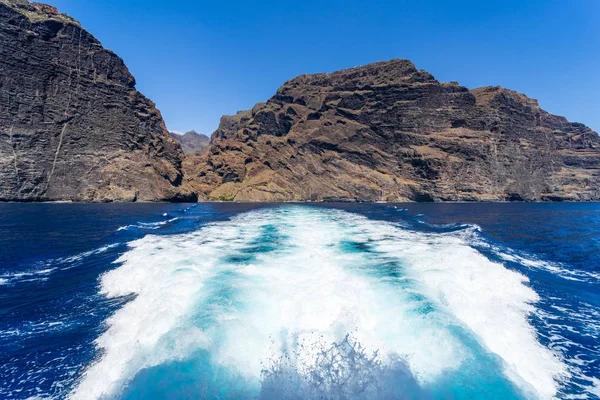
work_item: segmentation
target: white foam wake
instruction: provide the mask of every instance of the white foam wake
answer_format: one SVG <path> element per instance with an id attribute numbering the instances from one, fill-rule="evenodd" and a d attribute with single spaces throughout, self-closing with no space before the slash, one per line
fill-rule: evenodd
<path id="1" fill-rule="evenodd" d="M 461 332 L 470 332 L 475 341 L 501 359 L 505 374 L 532 397 L 553 398 L 567 369 L 553 353 L 538 343 L 535 331 L 526 320 L 538 298 L 523 276 L 487 259 L 458 237 L 447 235 L 414 233 L 389 223 L 372 221 L 346 212 L 299 207 L 286 207 L 251 212 L 237 217 L 231 221 L 210 225 L 190 234 L 169 236 L 147 236 L 130 244 L 131 249 L 117 261 L 123 265 L 101 277 L 102 292 L 110 298 L 135 293 L 135 298 L 118 311 L 107 321 L 108 329 L 97 341 L 104 354 L 85 373 L 71 397 L 75 399 L 93 399 L 117 394 L 140 370 L 169 361 L 185 359 L 198 349 L 208 350 L 212 361 L 258 384 L 264 362 L 294 348 L 298 366 L 314 364 L 317 347 L 310 344 L 339 342 L 349 333 L 369 351 L 378 351 L 382 359 L 404 359 L 420 385 L 430 385 L 450 373 L 455 373 L 474 359 L 483 357 Z"/>

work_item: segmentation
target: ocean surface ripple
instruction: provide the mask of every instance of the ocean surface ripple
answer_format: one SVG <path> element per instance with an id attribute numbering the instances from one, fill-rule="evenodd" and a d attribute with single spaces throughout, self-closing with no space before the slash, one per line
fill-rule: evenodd
<path id="1" fill-rule="evenodd" d="M 240 399 L 600 399 L 600 290 L 600 272 L 593 266 L 600 243 L 591 236 L 587 258 L 574 251 L 570 228 L 558 220 L 565 217 L 563 208 L 523 208 L 498 220 L 498 205 L 475 212 L 454 207 L 405 205 L 344 205 L 334 206 L 276 205 L 153 205 L 143 209 L 117 208 L 107 215 L 99 208 L 79 209 L 72 218 L 97 213 L 68 245 L 56 245 L 67 233 L 55 232 L 52 251 L 35 244 L 28 253 L 14 240 L 6 240 L 7 257 L 0 265 L 0 351 L 0 396 L 4 398 L 137 399 L 194 398 Z M 0 228 L 0 233 L 21 229 L 18 215 L 28 209 L 21 207 Z M 596 229 L 600 226 L 598 205 L 588 205 L 585 219 Z M 535 219 L 551 210 L 554 217 L 543 224 Z M 571 247 L 560 248 L 534 244 L 544 240 Z M 516 225 L 525 213 L 534 227 Z M 92 236 L 80 239 L 82 230 L 98 227 Z M 58 213 L 51 221 L 70 217 Z"/>

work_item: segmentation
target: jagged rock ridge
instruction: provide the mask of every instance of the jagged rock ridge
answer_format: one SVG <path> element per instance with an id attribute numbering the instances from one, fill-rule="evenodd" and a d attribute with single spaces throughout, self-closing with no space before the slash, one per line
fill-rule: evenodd
<path id="1" fill-rule="evenodd" d="M 154 104 L 135 89 L 135 80 L 119 57 L 105 48 L 74 20 L 49 6 L 24 0 L 0 0 L 0 200 L 29 201 L 53 200 L 94 201 L 175 200 L 187 198 L 182 193 L 181 148 L 169 136 L 161 116 Z"/>
<path id="2" fill-rule="evenodd" d="M 223 117 L 211 140 L 211 146 L 205 154 L 188 158 L 184 164 L 188 180 L 207 198 L 259 201 L 292 200 L 439 201 L 570 200 L 599 200 L 600 142 L 598 134 L 585 126 L 545 112 L 536 101 L 516 92 L 498 87 L 486 87 L 470 90 L 454 82 L 442 83 L 407 60 L 391 60 L 327 74 L 302 75 L 285 83 L 271 99 L 237 115 Z"/>
<path id="3" fill-rule="evenodd" d="M 210 138 L 203 134 L 198 133 L 194 130 L 186 132 L 185 134 L 174 133 L 176 132 L 170 132 L 170 136 L 181 144 L 182 149 L 185 154 L 194 153 L 200 151 L 208 146 L 210 142 Z"/>

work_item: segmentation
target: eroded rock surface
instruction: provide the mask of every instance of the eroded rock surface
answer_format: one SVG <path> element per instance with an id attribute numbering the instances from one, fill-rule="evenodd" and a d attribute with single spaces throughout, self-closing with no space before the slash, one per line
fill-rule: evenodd
<path id="1" fill-rule="evenodd" d="M 210 138 L 203 134 L 198 133 L 193 130 L 185 133 L 186 134 L 181 134 L 173 132 L 170 132 L 170 136 L 174 139 L 179 142 L 181 146 L 184 153 L 187 154 L 194 153 L 202 150 L 208 146 L 210 142 Z"/>
<path id="2" fill-rule="evenodd" d="M 76 21 L 50 6 L 21 0 L 0 0 L 0 200 L 30 201 L 51 200 L 95 201 L 145 201 L 189 199 L 180 188 L 183 178 L 181 167 L 183 154 L 179 145 L 169 137 L 160 113 L 152 102 L 135 89 L 135 80 L 119 57 L 105 48 Z"/>
<path id="3" fill-rule="evenodd" d="M 206 198 L 259 201 L 296 200 L 434 201 L 575 200 L 600 199 L 600 139 L 597 133 L 580 123 L 573 123 L 542 110 L 536 101 L 516 92 L 498 87 L 486 87 L 470 90 L 456 83 L 442 83 L 407 60 L 391 60 L 327 74 L 302 75 L 285 83 L 271 99 L 237 115 L 223 117 L 219 129 L 214 133 L 208 151 L 185 160 L 186 179 Z"/>

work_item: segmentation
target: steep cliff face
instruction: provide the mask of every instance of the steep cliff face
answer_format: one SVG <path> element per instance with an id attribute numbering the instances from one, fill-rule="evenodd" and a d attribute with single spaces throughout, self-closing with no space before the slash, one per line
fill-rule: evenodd
<path id="1" fill-rule="evenodd" d="M 251 110 L 223 118 L 207 152 L 186 161 L 187 179 L 209 198 L 262 201 L 281 200 L 495 201 L 512 200 L 583 200 L 600 199 L 600 137 L 588 127 L 545 112 L 536 101 L 518 93 L 498 87 L 484 87 L 472 91 L 455 83 L 441 83 L 406 60 L 391 60 L 327 74 L 303 75 L 285 83 L 269 101 L 257 105 Z"/>
<path id="2" fill-rule="evenodd" d="M 0 0 L 0 200 L 33 201 L 48 200 L 101 201 L 149 201 L 182 199 L 181 148 L 169 135 L 161 116 L 154 104 L 135 89 L 135 80 L 119 57 L 107 50 L 72 18 L 58 13 L 54 7 L 21 0 Z"/>

